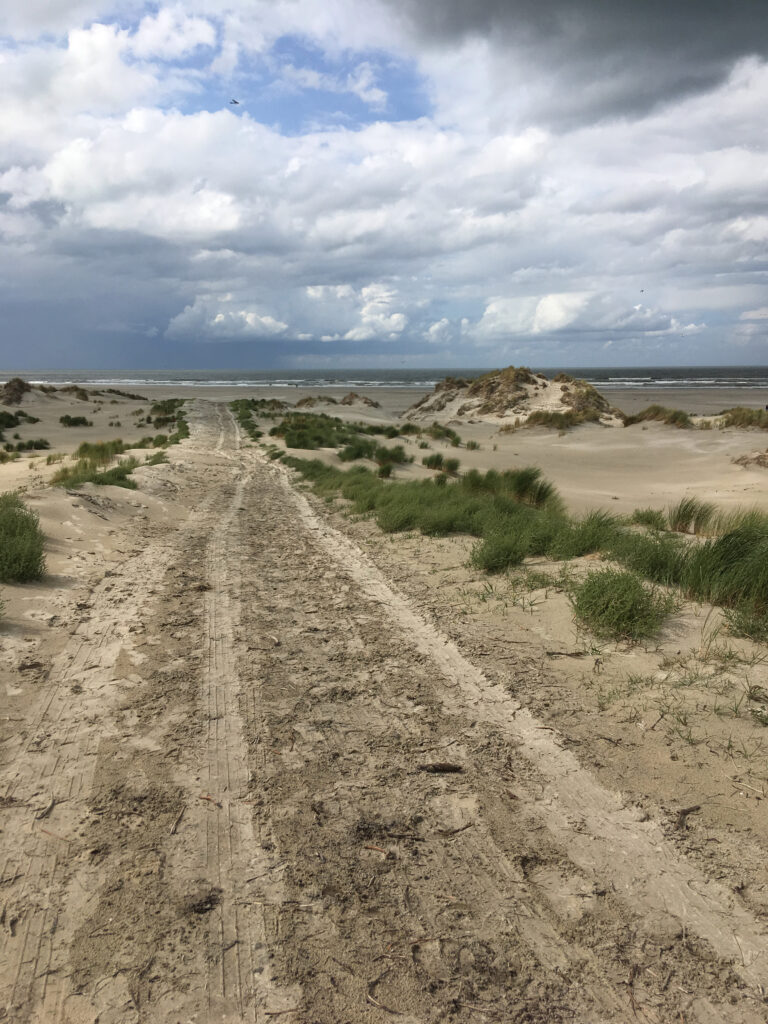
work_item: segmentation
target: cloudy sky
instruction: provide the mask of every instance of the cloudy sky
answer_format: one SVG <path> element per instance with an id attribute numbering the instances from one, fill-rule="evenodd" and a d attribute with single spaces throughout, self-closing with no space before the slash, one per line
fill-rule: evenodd
<path id="1" fill-rule="evenodd" d="M 516 362 L 539 366 L 767 363 L 768 350 L 768 11 L 763 0 L 225 0 L 112 0 L 26 0 L 2 5 L 0 24 L 0 368 L 492 366 Z"/>

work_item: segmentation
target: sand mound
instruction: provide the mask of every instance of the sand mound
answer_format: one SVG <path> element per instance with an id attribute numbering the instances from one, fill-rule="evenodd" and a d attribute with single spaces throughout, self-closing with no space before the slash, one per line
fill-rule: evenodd
<path id="1" fill-rule="evenodd" d="M 768 448 L 764 451 L 756 451 L 733 459 L 733 463 L 746 467 L 754 466 L 768 469 Z"/>
<path id="2" fill-rule="evenodd" d="M 20 378 L 16 377 L 8 380 L 0 390 L 0 400 L 1 404 L 18 406 L 23 401 L 24 395 L 32 390 L 31 385 Z"/>
<path id="3" fill-rule="evenodd" d="M 351 406 L 357 404 L 362 404 L 372 408 L 381 408 L 380 403 L 366 396 L 362 396 L 354 392 L 350 392 L 338 402 L 339 404 L 345 406 Z"/>
<path id="4" fill-rule="evenodd" d="M 330 396 L 316 396 L 318 397 L 308 396 L 296 402 L 295 407 L 296 409 L 313 408 L 320 404 L 337 405 L 338 403 L 336 399 Z"/>
<path id="5" fill-rule="evenodd" d="M 566 428 L 585 422 L 598 422 L 608 425 L 619 425 L 622 421 L 621 414 L 590 384 L 561 373 L 551 380 L 541 373 L 533 373 L 526 368 L 507 367 L 472 380 L 450 377 L 437 384 L 432 394 L 426 396 L 407 411 L 406 418 L 416 420 L 478 420 L 507 426 L 538 425 Z"/>

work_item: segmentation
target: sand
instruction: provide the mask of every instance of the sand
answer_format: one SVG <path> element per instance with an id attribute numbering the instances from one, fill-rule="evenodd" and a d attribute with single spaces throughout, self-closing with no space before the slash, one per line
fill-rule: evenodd
<path id="1" fill-rule="evenodd" d="M 87 485 L 73 493 L 46 486 L 45 458 L 0 467 L 0 491 L 22 480 L 47 538 L 48 576 L 38 584 L 1 587 L 0 641 L 1 870 L 0 1017 L 21 1021 L 103 1022 L 350 1021 L 516 1020 L 754 1022 L 765 1020 L 768 794 L 763 693 L 768 694 L 766 651 L 729 635 L 718 610 L 682 601 L 658 640 L 646 647 L 598 641 L 578 628 L 558 578 L 563 566 L 536 559 L 519 573 L 490 578 L 468 567 L 472 538 L 383 535 L 371 521 L 348 519 L 342 503 L 324 503 L 242 436 L 219 395 L 202 388 L 189 409 L 191 438 L 168 450 L 169 464 L 136 470 L 137 491 Z M 725 503 L 768 503 L 768 472 L 734 465 L 732 456 L 765 445 L 765 435 L 744 431 L 680 431 L 654 423 L 625 429 L 584 426 L 562 436 L 539 429 L 502 434 L 484 423 L 460 428 L 481 450 L 456 450 L 464 468 L 540 464 L 573 507 L 624 510 L 698 493 Z M 20 429 L 21 436 L 50 436 L 64 452 L 86 439 L 106 439 L 108 415 L 130 424 L 135 402 L 89 412 L 95 427 L 56 431 L 59 416 L 83 407 L 71 399 L 36 404 L 41 423 Z M 414 395 L 376 388 L 383 411 L 365 410 L 366 419 L 401 413 Z M 596 567 L 589 556 L 569 565 L 576 575 Z"/>

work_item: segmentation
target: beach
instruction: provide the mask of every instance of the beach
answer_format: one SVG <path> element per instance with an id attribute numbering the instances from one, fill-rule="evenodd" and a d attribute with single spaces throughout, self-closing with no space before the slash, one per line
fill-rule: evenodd
<path id="1" fill-rule="evenodd" d="M 268 432 L 281 418 L 259 420 L 262 437 L 251 437 L 226 404 L 239 398 L 317 399 L 307 410 L 379 426 L 395 423 L 426 391 L 380 387 L 355 390 L 381 406 L 339 404 L 348 389 L 136 386 L 137 397 L 32 392 L 17 406 L 40 419 L 3 432 L 49 439 L 52 448 L 0 465 L 0 491 L 18 489 L 43 528 L 47 569 L 41 581 L 0 586 L 0 706 L 3 920 L 0 1001 L 8 1019 L 52 1021 L 353 1021 L 518 1019 L 630 1021 L 642 1005 L 649 1020 L 758 1022 L 763 1015 L 765 916 L 768 905 L 765 708 L 768 680 L 765 645 L 731 633 L 722 608 L 676 593 L 661 633 L 644 642 L 599 638 L 575 619 L 569 586 L 611 562 L 598 551 L 559 561 L 541 554 L 494 576 L 472 564 L 476 536 L 384 531 L 337 494 L 318 495 L 282 459 L 284 442 Z M 393 438 L 415 461 L 395 465 L 390 482 L 431 479 L 424 454 L 460 458 L 460 473 L 538 466 L 575 516 L 596 508 L 622 515 L 696 496 L 725 510 L 751 505 L 768 512 L 768 469 L 733 460 L 768 447 L 765 430 L 676 428 L 661 422 L 511 430 L 471 417 L 456 425 L 461 445 L 423 433 Z M 156 449 L 136 448 L 135 488 L 49 485 L 79 444 L 157 434 L 145 421 L 153 401 L 182 396 L 190 436 L 163 450 L 167 462 L 143 463 Z M 735 404 L 729 391 L 687 395 L 683 408 L 704 415 Z M 348 469 L 332 447 L 287 453 Z M 89 418 L 92 426 L 64 427 L 65 415 Z"/>

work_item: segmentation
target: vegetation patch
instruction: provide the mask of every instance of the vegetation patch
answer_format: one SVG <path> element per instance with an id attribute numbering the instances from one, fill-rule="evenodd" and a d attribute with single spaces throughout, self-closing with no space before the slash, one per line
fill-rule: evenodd
<path id="1" fill-rule="evenodd" d="M 653 530 L 662 531 L 667 528 L 667 518 L 665 514 L 662 510 L 649 507 L 644 509 L 636 509 L 631 515 L 630 520 L 633 524 L 642 525 Z"/>
<path id="2" fill-rule="evenodd" d="M 0 390 L 0 403 L 7 405 L 18 405 L 22 402 L 24 395 L 28 393 L 32 390 L 32 386 L 21 378 L 15 377 L 7 381 Z"/>
<path id="3" fill-rule="evenodd" d="M 44 540 L 37 515 L 27 507 L 16 493 L 8 492 L 0 495 L 0 582 L 27 582 L 41 578 L 45 571 Z"/>
<path id="4" fill-rule="evenodd" d="M 657 404 L 653 404 L 636 414 L 624 417 L 624 426 L 627 427 L 641 422 L 652 421 L 660 422 L 683 429 L 691 428 L 693 424 L 689 414 L 682 410 L 672 410 Z"/>
<path id="5" fill-rule="evenodd" d="M 562 412 L 547 410 L 535 410 L 526 418 L 525 427 L 541 426 L 561 430 L 567 430 L 578 425 L 588 422 L 600 422 L 601 413 L 598 409 L 589 407 L 581 410 L 568 409 Z"/>
<path id="6" fill-rule="evenodd" d="M 59 417 L 59 422 L 66 427 L 88 427 L 93 426 L 93 422 L 89 420 L 84 416 L 72 416 L 67 414 Z"/>
<path id="7" fill-rule="evenodd" d="M 571 592 L 571 599 L 576 617 L 587 625 L 596 635 L 611 639 L 637 641 L 655 636 L 674 606 L 674 600 L 671 596 L 645 586 L 639 577 L 631 572 L 607 568 L 589 574 L 583 581 L 574 585 Z"/>
<path id="8" fill-rule="evenodd" d="M 768 430 L 768 410 L 739 407 L 735 407 L 721 412 L 719 421 L 721 426 L 726 427 L 756 428 Z"/>

